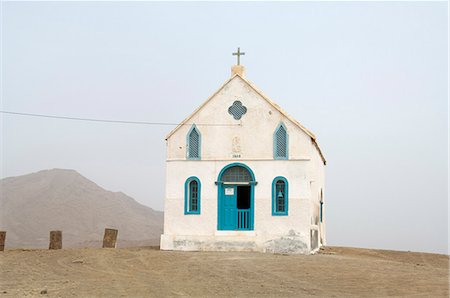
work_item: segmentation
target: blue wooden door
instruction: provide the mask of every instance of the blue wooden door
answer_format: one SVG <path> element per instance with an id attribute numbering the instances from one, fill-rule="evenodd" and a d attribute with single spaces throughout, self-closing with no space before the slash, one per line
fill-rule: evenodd
<path id="1" fill-rule="evenodd" d="M 222 223 L 221 228 L 224 230 L 233 230 L 237 229 L 237 224 L 236 220 L 237 216 L 237 187 L 232 185 L 224 185 L 222 189 L 223 193 L 222 194 L 222 206 L 221 210 L 222 214 L 221 213 Z"/>

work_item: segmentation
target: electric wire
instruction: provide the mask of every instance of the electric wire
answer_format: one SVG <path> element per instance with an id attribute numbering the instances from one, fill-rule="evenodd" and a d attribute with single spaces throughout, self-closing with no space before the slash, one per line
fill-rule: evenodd
<path id="1" fill-rule="evenodd" d="M 19 112 L 6 111 L 0 110 L 0 113 L 5 114 L 25 116 L 47 118 L 55 119 L 72 120 L 81 121 L 96 122 L 111 123 L 128 124 L 151 125 L 168 126 L 189 125 L 193 125 L 194 123 L 183 123 L 159 122 L 138 121 L 118 120 L 104 119 L 88 118 L 76 117 L 60 116 L 44 114 L 27 113 Z M 195 123 L 196 127 L 197 126 L 239 126 L 239 124 L 220 124 Z"/>

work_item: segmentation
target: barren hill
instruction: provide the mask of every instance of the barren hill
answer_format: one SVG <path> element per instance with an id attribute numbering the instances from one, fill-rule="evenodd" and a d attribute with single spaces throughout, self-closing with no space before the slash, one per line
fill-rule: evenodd
<path id="1" fill-rule="evenodd" d="M 162 233 L 163 221 L 163 213 L 142 205 L 123 193 L 107 191 L 73 170 L 53 169 L 16 177 L 7 178 L 0 180 L 0 230 L 7 230 L 6 247 L 39 248 L 48 246 L 49 230 L 63 230 L 63 247 L 84 247 L 101 245 L 104 229 L 108 227 L 119 229 L 118 246 L 154 245 L 159 243 L 159 237 Z"/>

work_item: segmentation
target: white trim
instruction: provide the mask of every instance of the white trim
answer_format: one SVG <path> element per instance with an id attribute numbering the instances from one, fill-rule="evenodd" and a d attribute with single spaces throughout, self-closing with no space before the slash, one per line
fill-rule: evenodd
<path id="1" fill-rule="evenodd" d="M 227 185 L 251 185 L 251 183 L 249 182 L 221 182 L 222 184 Z"/>
<path id="2" fill-rule="evenodd" d="M 310 158 L 304 157 L 306 158 L 295 158 L 287 160 L 288 159 L 279 159 L 275 160 L 272 158 L 263 158 L 243 159 L 204 159 L 203 157 L 202 161 L 208 161 L 229 162 L 236 162 L 257 161 L 273 161 L 277 162 L 290 161 L 311 161 L 311 158 Z M 173 158 L 171 159 L 166 159 L 166 162 L 175 161 L 183 161 L 187 162 L 192 161 L 196 161 L 194 160 L 187 160 L 184 158 Z"/>
<path id="3" fill-rule="evenodd" d="M 256 232 L 254 231 L 244 231 L 226 230 L 228 231 L 222 230 L 216 230 L 214 235 L 217 236 L 256 236 Z M 245 241 L 247 239 L 241 239 Z"/>

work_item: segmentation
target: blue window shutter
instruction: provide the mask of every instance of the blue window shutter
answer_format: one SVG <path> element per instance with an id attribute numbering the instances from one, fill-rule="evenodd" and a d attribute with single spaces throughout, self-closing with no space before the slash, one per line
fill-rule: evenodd
<path id="1" fill-rule="evenodd" d="M 199 160 L 201 157 L 201 153 L 200 155 L 201 149 L 201 135 L 198 129 L 194 124 L 190 130 L 189 131 L 187 137 L 187 157 L 188 159 Z"/>
<path id="2" fill-rule="evenodd" d="M 277 159 L 288 159 L 288 134 L 285 126 L 282 122 L 277 128 L 275 131 L 274 136 L 274 158 Z"/>
<path id="3" fill-rule="evenodd" d="M 323 203 L 321 200 L 320 205 L 320 222 L 323 222 Z"/>
<path id="4" fill-rule="evenodd" d="M 323 222 L 323 189 L 321 189 L 320 192 L 320 222 Z"/>

